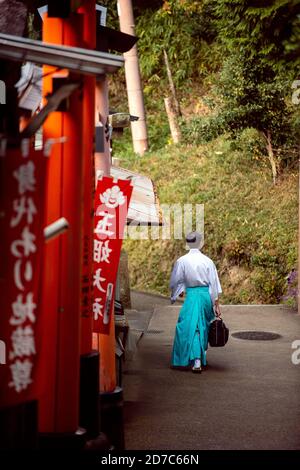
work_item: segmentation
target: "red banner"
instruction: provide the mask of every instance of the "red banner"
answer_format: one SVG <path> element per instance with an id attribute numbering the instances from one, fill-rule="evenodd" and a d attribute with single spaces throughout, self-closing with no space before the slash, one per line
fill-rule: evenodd
<path id="1" fill-rule="evenodd" d="M 46 158 L 42 152 L 23 147 L 23 152 L 19 149 L 12 149 L 7 151 L 4 157 L 0 157 L 1 170 L 1 195 L 0 199 L 1 227 L 0 285 L 1 289 L 0 339 L 5 345 L 6 353 L 5 364 L 0 365 L 0 407 L 21 403 L 35 398 L 35 366 L 38 355 L 39 345 L 39 290 L 41 275 L 41 265 L 43 238 L 43 223 Z"/>
<path id="2" fill-rule="evenodd" d="M 133 188 L 129 180 L 115 180 L 110 177 L 103 177 L 97 184 L 95 199 L 95 219 L 94 242 L 93 258 L 94 262 L 94 281 L 93 279 L 94 293 L 93 311 L 94 317 L 94 332 L 98 333 L 109 334 L 110 322 L 114 300 L 114 291 L 124 231 L 131 194 Z"/>

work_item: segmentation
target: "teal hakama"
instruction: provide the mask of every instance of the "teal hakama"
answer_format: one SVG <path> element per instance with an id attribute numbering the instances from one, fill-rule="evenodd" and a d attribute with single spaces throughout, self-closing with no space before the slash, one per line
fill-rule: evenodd
<path id="1" fill-rule="evenodd" d="M 180 312 L 176 328 L 172 357 L 172 365 L 185 367 L 190 365 L 196 359 L 200 359 L 202 364 L 206 366 L 206 352 L 208 345 L 208 332 L 211 321 L 215 319 L 215 316 L 209 291 L 209 287 L 203 286 L 186 288 L 186 298 Z"/>

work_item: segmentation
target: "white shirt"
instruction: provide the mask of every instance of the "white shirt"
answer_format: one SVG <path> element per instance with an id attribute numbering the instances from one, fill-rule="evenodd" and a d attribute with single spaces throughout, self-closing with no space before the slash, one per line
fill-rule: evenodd
<path id="1" fill-rule="evenodd" d="M 181 257 L 175 262 L 171 276 L 170 282 L 171 296 L 171 301 L 174 302 L 179 295 L 188 287 L 203 286 L 208 286 L 210 294 L 213 304 L 218 297 L 222 292 L 221 286 L 219 280 L 217 271 L 214 263 L 210 258 L 201 253 L 199 249 L 190 249 L 190 251 L 185 255 Z"/>

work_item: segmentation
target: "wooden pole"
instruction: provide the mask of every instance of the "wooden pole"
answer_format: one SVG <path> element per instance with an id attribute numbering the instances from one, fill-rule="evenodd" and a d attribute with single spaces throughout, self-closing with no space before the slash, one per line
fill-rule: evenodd
<path id="1" fill-rule="evenodd" d="M 95 156 L 95 165 L 96 175 L 100 173 L 105 176 L 110 176 L 111 161 L 110 148 L 110 143 L 108 137 L 108 119 L 109 111 L 108 90 L 107 77 L 102 75 L 101 79 L 97 80 L 96 89 L 96 99 L 95 122 L 96 128 L 100 123 L 103 134 L 103 149 L 96 149 Z M 112 314 L 109 334 L 103 334 L 93 333 L 93 347 L 99 351 L 100 355 L 100 392 L 113 392 L 116 387 L 116 375 L 115 352 L 115 335 L 114 314 Z"/>
<path id="2" fill-rule="evenodd" d="M 95 181 L 94 158 L 94 125 L 95 103 L 95 93 L 96 79 L 92 76 L 83 76 L 83 117 L 82 121 L 83 141 L 83 165 L 84 193 L 83 198 L 84 202 L 83 221 L 83 239 L 82 262 L 81 297 L 82 298 L 81 321 L 81 354 L 89 354 L 92 349 L 92 345 L 93 311 L 92 307 L 93 299 L 93 247 L 94 213 L 94 195 Z M 85 0 L 83 4 L 79 9 L 79 13 L 83 14 L 83 47 L 90 49 L 95 49 L 96 45 L 96 19 L 95 0 Z"/>
<path id="3" fill-rule="evenodd" d="M 84 202 L 83 219 L 82 262 L 81 297 L 81 338 L 80 351 L 81 355 L 80 362 L 80 411 L 79 422 L 81 427 L 86 429 L 89 444 L 99 435 L 100 427 L 99 392 L 99 352 L 92 349 L 93 325 L 93 247 L 94 223 L 94 199 L 95 177 L 94 154 L 94 135 L 95 95 L 96 79 L 92 76 L 83 76 L 83 117 L 82 121 L 83 141 L 83 198 Z M 94 50 L 96 46 L 96 19 L 95 0 L 84 0 L 78 12 L 83 15 L 83 47 Z"/>
<path id="4" fill-rule="evenodd" d="M 148 148 L 148 142 L 146 120 L 142 86 L 138 58 L 137 47 L 135 44 L 128 52 L 124 53 L 125 63 L 125 72 L 129 110 L 130 114 L 140 118 L 136 121 L 131 122 L 131 128 L 134 150 L 138 155 L 143 155 Z M 118 11 L 121 31 L 128 34 L 135 36 L 134 28 L 135 28 L 132 4 L 131 0 L 118 0 Z"/>
<path id="5" fill-rule="evenodd" d="M 83 171 L 82 150 L 82 99 L 79 89 L 69 97 L 69 107 L 67 111 L 51 113 L 43 127 L 44 139 L 66 136 L 66 143 L 55 145 L 49 161 L 45 226 L 63 216 L 68 220 L 70 228 L 66 234 L 48 243 L 45 248 L 45 257 L 42 304 L 43 318 L 43 329 L 42 348 L 40 356 L 40 372 L 44 380 L 44 387 L 40 399 L 40 431 L 44 433 L 61 433 L 74 435 L 78 428 L 79 420 L 79 382 L 80 348 L 81 284 L 82 222 L 83 201 L 82 180 Z M 73 14 L 69 19 L 45 18 L 43 24 L 43 40 L 46 42 L 76 46 L 80 45 L 82 36 L 82 15 Z M 53 88 L 52 75 L 44 77 L 43 91 L 44 95 Z M 44 72 L 52 70 L 48 66 Z"/>
<path id="6" fill-rule="evenodd" d="M 110 148 L 110 143 L 107 135 L 108 127 L 109 106 L 108 95 L 108 85 L 107 78 L 104 74 L 102 77 L 97 78 L 95 93 L 95 99 L 96 103 L 95 108 L 95 128 L 99 127 L 101 132 L 103 133 L 103 147 L 100 149 L 96 147 L 95 154 L 95 165 L 96 175 L 100 172 L 105 176 L 110 176 L 111 161 Z"/>

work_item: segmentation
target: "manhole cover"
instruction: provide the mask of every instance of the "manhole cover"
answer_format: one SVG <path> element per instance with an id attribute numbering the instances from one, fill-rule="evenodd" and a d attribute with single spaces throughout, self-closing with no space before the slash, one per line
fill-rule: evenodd
<path id="1" fill-rule="evenodd" d="M 150 334 L 158 334 L 163 333 L 163 330 L 154 329 L 150 329 L 145 333 Z"/>
<path id="2" fill-rule="evenodd" d="M 261 331 L 242 331 L 240 332 L 236 332 L 231 335 L 232 336 L 239 339 L 250 340 L 268 341 L 277 339 L 281 337 L 282 336 L 276 333 Z"/>

